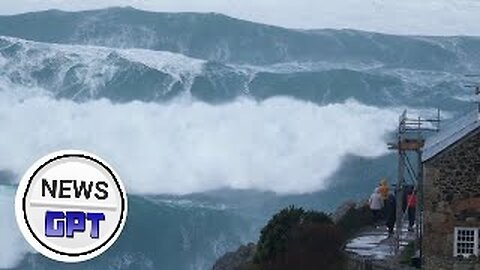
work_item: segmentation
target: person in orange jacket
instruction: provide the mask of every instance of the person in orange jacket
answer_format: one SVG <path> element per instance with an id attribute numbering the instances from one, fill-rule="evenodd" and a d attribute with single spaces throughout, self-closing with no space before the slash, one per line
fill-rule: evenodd
<path id="1" fill-rule="evenodd" d="M 388 183 L 386 179 L 387 178 L 382 178 L 378 186 L 379 191 L 380 195 L 382 201 L 384 206 L 382 209 L 381 213 L 382 219 L 386 219 L 388 215 L 387 210 L 385 206 L 387 205 L 387 201 L 389 194 L 389 190 Z"/>
<path id="2" fill-rule="evenodd" d="M 384 201 L 387 200 L 387 199 L 389 195 L 389 190 L 388 183 L 385 177 L 380 181 L 379 185 L 379 189 L 381 196 Z"/>

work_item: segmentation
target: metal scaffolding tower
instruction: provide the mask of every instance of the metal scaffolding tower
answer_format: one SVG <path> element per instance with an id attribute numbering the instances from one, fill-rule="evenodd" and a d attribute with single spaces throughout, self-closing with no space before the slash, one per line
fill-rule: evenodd
<path id="1" fill-rule="evenodd" d="M 406 208 L 405 201 L 405 197 L 406 179 L 409 179 L 417 194 L 418 201 L 416 215 L 416 239 L 415 244 L 417 250 L 421 250 L 420 245 L 422 234 L 423 192 L 421 155 L 425 140 L 424 136 L 426 132 L 435 132 L 439 130 L 440 124 L 440 112 L 438 109 L 436 118 L 429 119 L 418 117 L 414 118 L 408 117 L 406 109 L 399 118 L 397 137 L 397 141 L 388 144 L 389 149 L 397 151 L 398 157 L 398 175 L 395 190 L 396 202 L 395 247 L 395 254 L 399 253 L 404 216 Z M 416 166 L 409 160 L 412 156 L 416 158 Z"/>
<path id="2" fill-rule="evenodd" d="M 465 87 L 469 88 L 473 88 L 475 92 L 474 93 L 475 95 L 480 97 L 480 84 L 477 82 L 470 82 L 465 85 Z M 480 77 L 480 75 L 476 74 L 468 74 L 470 75 L 465 75 L 465 77 L 470 78 L 476 78 Z M 478 111 L 480 114 L 480 100 L 478 97 L 476 101 L 475 101 L 477 104 Z"/>
<path id="3" fill-rule="evenodd" d="M 397 151 L 398 159 L 398 175 L 395 189 L 396 203 L 395 246 L 395 253 L 398 254 L 400 249 L 401 236 L 406 204 L 405 195 L 406 179 L 410 178 L 411 184 L 417 193 L 416 218 L 416 235 L 415 248 L 419 253 L 420 258 L 422 258 L 421 242 L 423 234 L 423 220 L 424 200 L 423 181 L 422 150 L 424 146 L 426 133 L 433 132 L 438 132 L 440 129 L 440 110 L 438 110 L 435 118 L 408 117 L 406 109 L 401 115 L 399 119 L 396 141 L 388 144 L 389 149 Z M 468 82 L 465 87 L 474 89 L 479 113 L 480 113 L 480 84 L 477 82 Z M 480 78 L 480 74 L 476 75 L 464 75 L 468 78 Z M 409 160 L 415 156 L 416 166 Z"/>

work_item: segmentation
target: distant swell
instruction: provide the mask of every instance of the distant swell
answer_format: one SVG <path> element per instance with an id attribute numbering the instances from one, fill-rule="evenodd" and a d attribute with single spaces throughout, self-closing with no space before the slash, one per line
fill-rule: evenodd
<path id="1" fill-rule="evenodd" d="M 15 38 L 0 36 L 0 89 L 2 81 L 26 88 L 38 87 L 46 90 L 51 96 L 82 102 L 104 98 L 116 103 L 125 103 L 133 101 L 154 102 L 163 102 L 170 101 L 180 96 L 193 98 L 213 104 L 230 102 L 236 98 L 248 96 L 259 101 L 278 96 L 288 96 L 322 105 L 333 103 L 342 103 L 352 97 L 366 105 L 383 106 L 438 107 L 444 109 L 455 109 L 464 105 L 465 101 L 459 100 L 452 97 L 466 94 L 466 90 L 461 88 L 458 82 L 464 75 L 434 70 L 428 70 L 392 67 L 372 59 L 363 61 L 353 60 L 347 61 L 289 62 L 266 66 L 239 65 L 201 60 L 170 52 L 138 49 L 120 49 L 92 46 L 39 43 Z"/>

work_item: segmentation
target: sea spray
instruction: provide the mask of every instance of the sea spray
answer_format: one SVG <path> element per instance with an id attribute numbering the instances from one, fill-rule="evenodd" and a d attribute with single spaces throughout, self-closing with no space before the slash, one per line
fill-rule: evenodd
<path id="1" fill-rule="evenodd" d="M 282 193 L 302 193 L 328 188 L 328 179 L 339 167 L 344 156 L 351 155 L 366 157 L 377 157 L 386 153 L 386 135 L 395 128 L 396 111 L 366 106 L 354 101 L 324 106 L 282 97 L 274 98 L 259 102 L 248 99 L 239 99 L 223 105 L 212 105 L 198 101 L 184 102 L 172 102 L 165 104 L 134 102 L 123 104 L 114 104 L 106 100 L 91 101 L 84 103 L 41 97 L 13 100 L 4 92 L 0 92 L 0 119 L 9 132 L 0 132 L 0 151 L 8 158 L 0 160 L 0 167 L 21 174 L 34 159 L 51 151 L 68 148 L 83 149 L 97 153 L 109 159 L 124 177 L 128 192 L 155 194 L 163 193 L 182 194 L 211 190 L 219 188 L 252 189 Z"/>

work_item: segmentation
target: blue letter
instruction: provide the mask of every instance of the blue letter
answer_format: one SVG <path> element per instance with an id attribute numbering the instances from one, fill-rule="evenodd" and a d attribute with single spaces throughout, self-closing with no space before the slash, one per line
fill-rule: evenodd
<path id="1" fill-rule="evenodd" d="M 64 222 L 63 220 L 59 220 L 57 223 L 56 229 L 54 225 L 56 219 L 62 219 L 66 218 L 63 212 L 51 211 L 47 211 L 45 217 L 45 236 L 50 237 L 63 237 L 64 235 Z"/>
<path id="2" fill-rule="evenodd" d="M 85 230 L 85 213 L 83 212 L 67 212 L 66 215 L 67 224 L 66 231 L 66 236 L 70 238 L 74 238 L 74 232 L 84 232 Z"/>
<path id="3" fill-rule="evenodd" d="M 99 238 L 99 224 L 100 220 L 105 220 L 105 215 L 102 213 L 87 213 L 87 219 L 90 220 L 91 220 L 92 224 L 90 236 L 92 238 Z"/>

